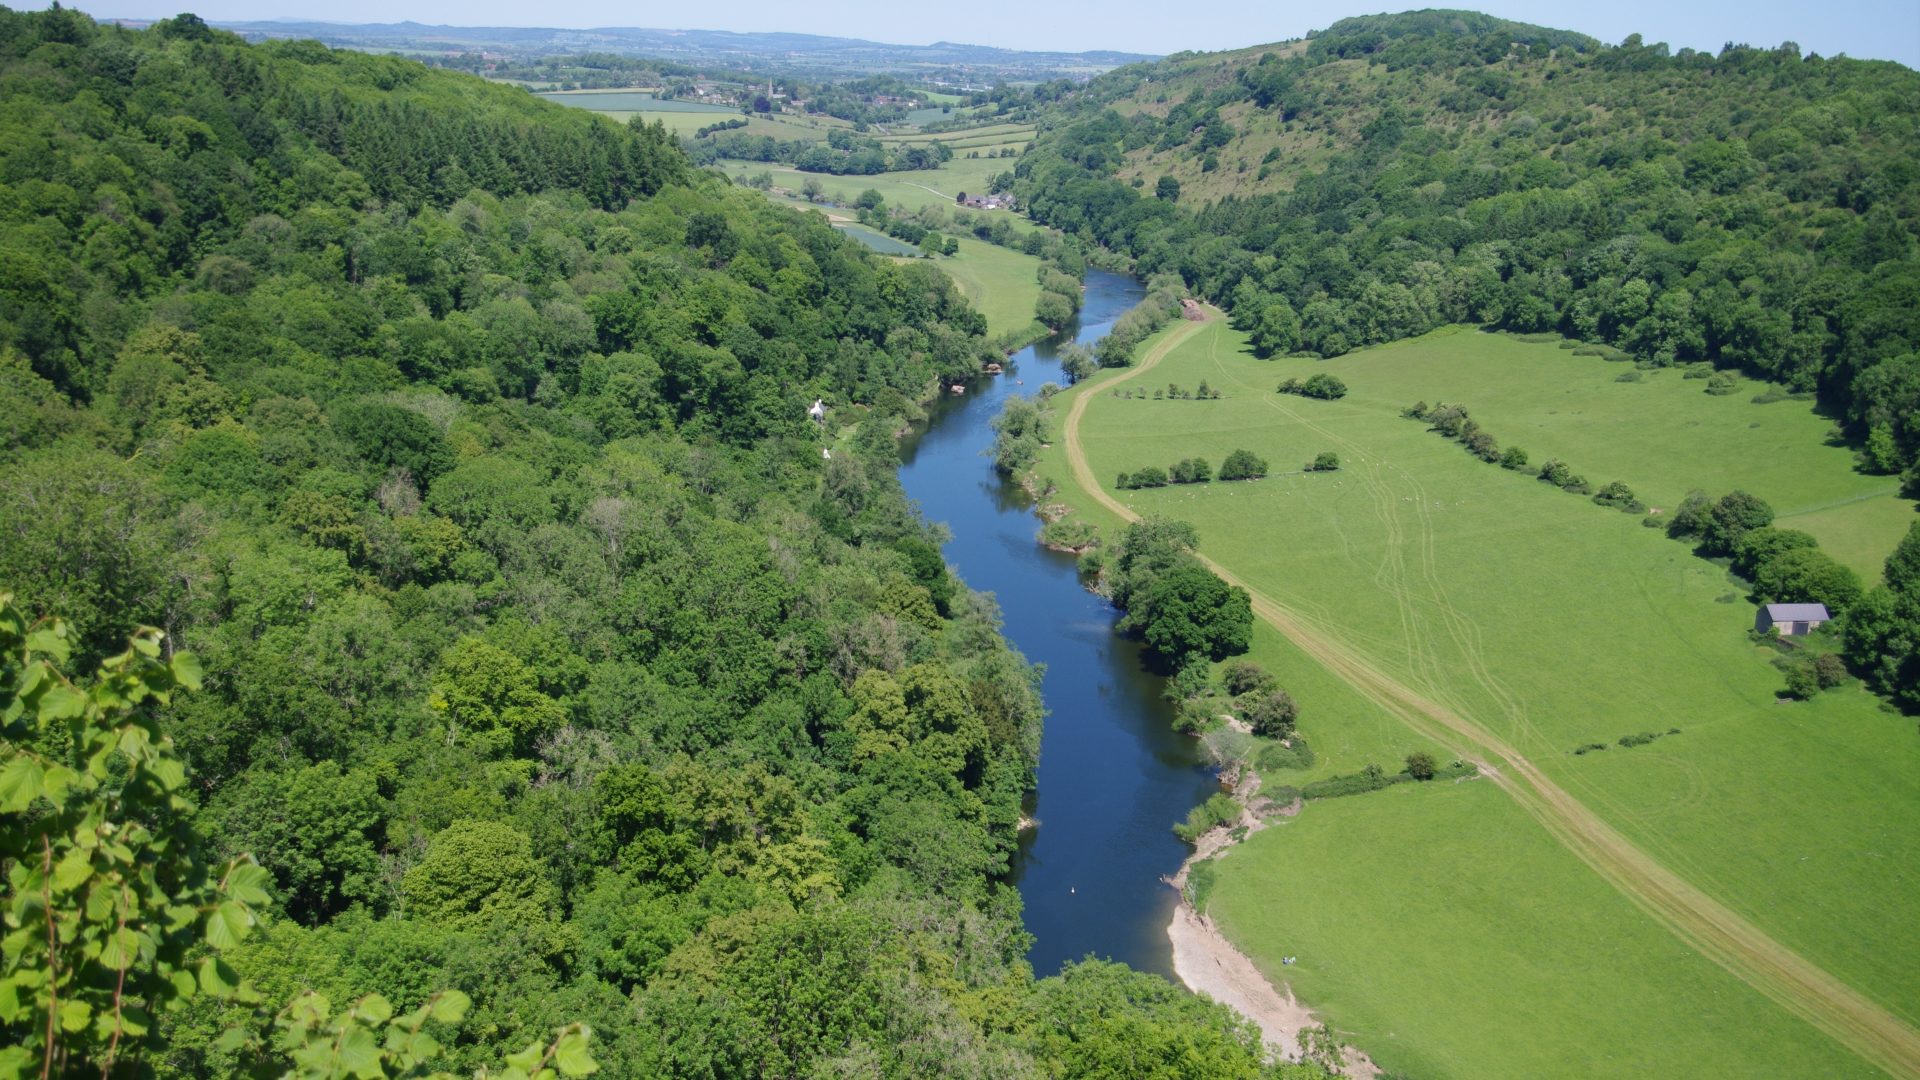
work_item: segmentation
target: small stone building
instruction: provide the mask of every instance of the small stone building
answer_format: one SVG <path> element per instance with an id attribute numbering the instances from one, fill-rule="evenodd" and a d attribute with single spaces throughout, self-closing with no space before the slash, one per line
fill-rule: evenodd
<path id="1" fill-rule="evenodd" d="M 1767 604 L 1759 610 L 1756 617 L 1755 630 L 1764 631 L 1771 626 L 1782 636 L 1802 636 L 1811 632 L 1832 618 L 1824 604 L 1813 603 Z"/>

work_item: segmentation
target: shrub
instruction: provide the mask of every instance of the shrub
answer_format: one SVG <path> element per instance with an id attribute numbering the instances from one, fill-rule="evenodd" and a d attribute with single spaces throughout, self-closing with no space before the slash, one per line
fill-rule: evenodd
<path id="1" fill-rule="evenodd" d="M 1154 488 L 1166 486 L 1170 481 L 1166 471 L 1156 466 L 1147 466 L 1132 474 L 1130 486 L 1134 488 Z"/>
<path id="2" fill-rule="evenodd" d="M 1097 527 L 1078 517 L 1058 519 L 1047 523 L 1040 532 L 1040 542 L 1050 548 L 1077 551 L 1089 548 L 1098 542 Z"/>
<path id="3" fill-rule="evenodd" d="M 1636 734 L 1631 734 L 1620 737 L 1617 741 L 1620 746 L 1630 748 L 1650 744 L 1661 736 L 1657 733 L 1643 732 Z"/>
<path id="4" fill-rule="evenodd" d="M 1808 700 L 1817 694 L 1821 688 L 1818 677 L 1810 663 L 1796 663 L 1788 665 L 1785 669 L 1785 685 L 1782 696 L 1798 700 Z"/>
<path id="5" fill-rule="evenodd" d="M 1469 416 L 1465 406 L 1438 403 L 1429 410 L 1425 417 L 1431 428 L 1449 438 L 1459 438 L 1468 430 Z"/>
<path id="6" fill-rule="evenodd" d="M 1209 482 L 1212 476 L 1211 465 L 1204 459 L 1195 457 L 1184 460 L 1175 464 L 1170 471 L 1171 482 L 1178 484 L 1201 483 Z"/>
<path id="7" fill-rule="evenodd" d="M 1197 861 L 1188 868 L 1186 900 L 1196 911 L 1204 912 L 1215 881 L 1215 867 L 1212 859 Z"/>
<path id="8" fill-rule="evenodd" d="M 1429 407 L 1425 401 L 1421 401 L 1413 405 L 1407 407 L 1401 411 L 1401 416 L 1405 418 L 1425 421 L 1428 417 Z"/>
<path id="9" fill-rule="evenodd" d="M 1849 678 L 1846 666 L 1839 654 L 1825 653 L 1814 658 L 1812 665 L 1816 681 L 1821 689 L 1832 688 L 1843 684 Z"/>
<path id="10" fill-rule="evenodd" d="M 1409 776 L 1418 781 L 1428 781 L 1434 778 L 1436 771 L 1436 763 L 1432 754 L 1424 751 L 1418 751 L 1407 756 L 1405 760 L 1405 770 Z"/>
<path id="11" fill-rule="evenodd" d="M 1389 776 L 1377 765 L 1369 765 L 1360 773 L 1333 777 L 1311 783 L 1301 789 L 1302 797 L 1308 800 L 1339 797 L 1375 791 L 1409 779 L 1404 773 Z"/>
<path id="12" fill-rule="evenodd" d="M 1257 735 L 1270 738 L 1285 738 L 1293 732 L 1298 713 L 1297 703 L 1282 689 L 1274 688 L 1260 693 L 1242 705 L 1242 717 Z"/>
<path id="13" fill-rule="evenodd" d="M 1574 493 L 1584 494 L 1591 490 L 1584 478 L 1574 474 L 1566 464 L 1557 459 L 1551 459 L 1542 465 L 1538 473 L 1539 479 Z"/>
<path id="14" fill-rule="evenodd" d="M 1309 377 L 1305 382 L 1301 392 L 1306 396 L 1326 400 L 1334 400 L 1345 396 L 1347 388 L 1343 381 L 1334 376 L 1324 373 L 1319 373 Z"/>
<path id="15" fill-rule="evenodd" d="M 1315 762 L 1315 755 L 1302 735 L 1296 733 L 1283 743 L 1279 739 L 1258 744 L 1254 757 L 1254 763 L 1260 770 L 1299 769 L 1311 768 Z M 1297 790 L 1287 787 L 1263 789 L 1264 793 L 1276 802 L 1289 803 L 1299 794 Z"/>
<path id="16" fill-rule="evenodd" d="M 1595 742 L 1584 744 L 1575 748 L 1573 752 L 1576 755 L 1584 755 L 1591 752 L 1603 751 L 1608 748 L 1607 744 Z"/>
<path id="17" fill-rule="evenodd" d="M 1715 396 L 1724 396 L 1733 394 L 1738 390 L 1738 384 L 1736 378 L 1728 372 L 1717 372 L 1708 377 L 1705 392 Z"/>
<path id="18" fill-rule="evenodd" d="M 1223 792 L 1211 795 L 1206 802 L 1192 809 L 1184 822 L 1174 827 L 1174 832 L 1184 841 L 1192 843 L 1213 828 L 1238 820 L 1240 813 L 1239 804 L 1229 795 Z"/>
<path id="19" fill-rule="evenodd" d="M 1639 513 L 1645 510 L 1644 504 L 1639 501 L 1629 487 L 1622 481 L 1613 481 L 1603 486 L 1592 498 L 1596 504 L 1616 508 L 1624 512 Z"/>
<path id="20" fill-rule="evenodd" d="M 1263 478 L 1267 473 L 1269 463 L 1246 449 L 1236 449 L 1227 456 L 1217 474 L 1222 481 L 1230 481 Z"/>
<path id="21" fill-rule="evenodd" d="M 1273 688 L 1276 684 L 1273 676 L 1255 662 L 1243 660 L 1236 660 L 1227 664 L 1222 673 L 1223 686 L 1229 694 L 1236 697 Z"/>
<path id="22" fill-rule="evenodd" d="M 1633 370 L 1622 373 L 1614 378 L 1616 383 L 1637 383 L 1643 381 L 1643 374 L 1638 370 Z"/>
<path id="23" fill-rule="evenodd" d="M 1528 453 L 1521 448 L 1509 446 L 1501 455 L 1499 463 L 1503 468 L 1516 471 L 1525 469 L 1528 464 Z"/>
<path id="24" fill-rule="evenodd" d="M 1315 472 L 1337 471 L 1340 466 L 1338 455 L 1330 451 L 1325 451 L 1320 453 L 1311 461 L 1306 464 L 1306 471 Z"/>
<path id="25" fill-rule="evenodd" d="M 1177 703 L 1198 699 L 1208 691 L 1210 683 L 1206 665 L 1199 663 L 1188 663 L 1177 671 L 1172 678 L 1168 679 L 1162 695 L 1171 702 Z"/>

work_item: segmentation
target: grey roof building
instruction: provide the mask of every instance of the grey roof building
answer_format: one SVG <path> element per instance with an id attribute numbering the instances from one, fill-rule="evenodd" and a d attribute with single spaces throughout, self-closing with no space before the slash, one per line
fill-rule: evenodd
<path id="1" fill-rule="evenodd" d="M 1766 605 L 1757 612 L 1755 629 L 1763 631 L 1769 627 L 1776 629 L 1782 636 L 1800 636 L 1810 632 L 1831 619 L 1830 613 L 1824 604 L 1812 603 L 1784 603 Z"/>

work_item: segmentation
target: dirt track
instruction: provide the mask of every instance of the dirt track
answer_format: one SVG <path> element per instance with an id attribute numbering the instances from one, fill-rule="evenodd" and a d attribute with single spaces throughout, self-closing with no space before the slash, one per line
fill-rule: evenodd
<path id="1" fill-rule="evenodd" d="M 1400 682 L 1357 650 L 1309 624 L 1290 609 L 1258 591 L 1224 567 L 1201 555 L 1200 560 L 1226 581 L 1248 591 L 1255 614 L 1344 681 L 1422 735 L 1474 762 L 1555 838 L 1679 938 L 1781 1006 L 1808 1021 L 1868 1061 L 1897 1077 L 1920 1077 L 1920 1033 L 1865 996 L 1764 933 L 1761 929 L 1654 860 L 1558 785 L 1498 736 Z M 1125 521 L 1137 521 L 1139 516 L 1100 487 L 1085 456 L 1078 429 L 1092 393 L 1076 394 L 1063 425 L 1063 445 L 1077 486 Z M 1135 367 L 1101 385 L 1103 390 L 1143 374 L 1208 323 L 1184 322 L 1152 347 Z"/>

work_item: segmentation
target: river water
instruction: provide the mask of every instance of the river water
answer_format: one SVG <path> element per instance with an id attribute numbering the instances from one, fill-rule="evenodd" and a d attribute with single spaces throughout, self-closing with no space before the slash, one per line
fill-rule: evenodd
<path id="1" fill-rule="evenodd" d="M 946 523 L 954 535 L 944 554 L 972 588 L 996 594 L 1005 618 L 1005 634 L 1030 660 L 1045 665 L 1044 695 L 1048 708 L 1032 816 L 1040 825 L 1025 837 L 1015 865 L 1037 976 L 1053 975 L 1063 963 L 1093 954 L 1174 978 L 1166 930 L 1177 896 L 1161 879 L 1176 870 L 1188 851 L 1170 827 L 1217 788 L 1194 740 L 1171 732 L 1172 709 L 1160 696 L 1164 681 L 1144 670 L 1138 645 L 1115 634 L 1118 610 L 1080 585 L 1073 556 L 1044 550 L 1035 540 L 1040 523 L 1023 491 L 998 477 L 985 454 L 993 440 L 991 421 L 1009 395 L 1032 395 L 1045 382 L 1065 383 L 1055 352 L 1063 339 L 1092 344 L 1144 291 L 1132 278 L 1089 269 L 1082 314 L 1069 333 L 1015 353 L 1001 377 L 986 379 L 934 406 L 927 428 L 904 444 L 901 482 L 929 519 Z"/>

